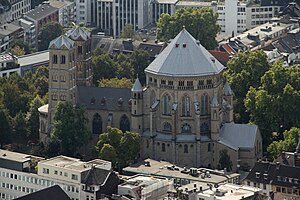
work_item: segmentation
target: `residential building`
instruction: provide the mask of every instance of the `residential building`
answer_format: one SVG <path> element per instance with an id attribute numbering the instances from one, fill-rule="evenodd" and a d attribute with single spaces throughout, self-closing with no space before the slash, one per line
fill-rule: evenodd
<path id="1" fill-rule="evenodd" d="M 21 18 L 23 14 L 27 13 L 28 12 L 31 10 L 31 0 L 8 0 L 11 5 L 11 20 L 15 20 Z"/>
<path id="2" fill-rule="evenodd" d="M 32 22 L 23 18 L 19 18 L 21 19 L 16 20 L 10 23 L 23 28 L 24 32 L 24 42 L 30 46 L 28 47 L 34 48 L 36 47 L 37 41 L 36 34 L 37 36 L 36 29 L 34 22 Z"/>
<path id="3" fill-rule="evenodd" d="M 277 160 L 281 162 L 279 163 L 283 163 L 282 164 L 291 166 L 300 167 L 300 139 L 299 139 L 295 152 L 282 152 L 282 154 Z"/>
<path id="4" fill-rule="evenodd" d="M 256 187 L 262 189 L 262 194 L 268 197 L 275 195 L 279 195 L 283 198 L 280 199 L 291 199 L 300 200 L 300 168 L 286 165 L 283 165 L 279 163 L 272 163 L 260 161 L 255 164 L 255 165 L 251 170 L 244 182 L 245 185 Z"/>
<path id="5" fill-rule="evenodd" d="M 239 185 L 227 183 L 225 184 L 215 185 L 199 183 L 190 183 L 192 184 L 184 185 L 176 190 L 181 191 L 179 197 L 181 199 L 188 199 L 192 200 L 196 199 L 203 200 L 246 200 L 244 199 L 251 200 L 255 200 L 260 199 L 261 195 L 258 193 L 262 190 L 261 189 L 249 186 Z"/>
<path id="6" fill-rule="evenodd" d="M 2 199 L 12 199 L 26 195 L 58 184 L 68 196 L 71 199 L 78 200 L 85 199 L 94 200 L 99 199 L 102 194 L 110 195 L 117 187 L 119 180 L 116 174 L 112 170 L 111 164 L 110 162 L 98 159 L 86 162 L 81 161 L 77 159 L 64 156 L 59 156 L 45 160 L 45 159 L 29 155 L 12 152 L 4 150 L 0 150 L 0 193 Z"/>
<path id="7" fill-rule="evenodd" d="M 124 132 L 129 130 L 139 133 L 142 139 L 140 158 L 152 158 L 158 160 L 165 160 L 180 166 L 218 168 L 220 151 L 227 151 L 233 164 L 232 169 L 237 171 L 237 167 L 250 168 L 262 155 L 261 135 L 256 125 L 237 124 L 233 123 L 233 92 L 228 83 L 224 84 L 223 79 L 224 66 L 216 59 L 184 29 L 170 43 L 154 60 L 145 70 L 146 76 L 146 87 L 142 87 L 138 77 L 131 90 L 124 88 L 108 88 L 90 87 L 88 83 L 92 74 L 89 64 L 85 61 L 85 70 L 79 68 L 84 66 L 76 62 L 81 54 L 88 57 L 89 53 L 89 39 L 76 42 L 75 37 L 88 38 L 88 33 L 83 29 L 78 27 L 73 36 L 68 34 L 59 37 L 51 42 L 49 48 L 50 55 L 49 74 L 49 106 L 43 106 L 41 119 L 43 125 L 40 135 L 41 140 L 45 142 L 50 138 L 49 127 L 58 101 L 67 101 L 77 106 L 84 104 L 87 109 L 85 114 L 89 121 L 88 125 L 96 141 L 98 138 L 98 134 L 106 131 L 107 126 L 117 127 Z M 80 85 L 80 73 L 84 78 L 86 85 Z"/>
<path id="8" fill-rule="evenodd" d="M 24 40 L 24 31 L 22 27 L 14 25 L 10 23 L 6 23 L 6 24 L 0 26 L 0 53 L 1 53 L 5 51 L 11 47 L 11 45 L 12 41 L 17 40 Z"/>
<path id="9" fill-rule="evenodd" d="M 149 18 L 150 6 L 149 1 L 145 0 L 126 0 L 122 1 L 116 0 L 97 0 L 97 25 L 100 29 L 102 31 L 107 35 L 111 35 L 115 38 L 120 36 L 124 26 L 127 24 L 132 24 L 134 30 L 142 29 L 149 24 Z"/>
<path id="10" fill-rule="evenodd" d="M 134 199 L 138 199 L 151 200 L 162 199 L 168 196 L 168 190 L 173 189 L 173 182 L 165 178 L 149 176 L 145 175 L 135 175 L 137 176 L 130 177 L 126 180 L 122 184 L 118 185 L 118 195 L 130 197 Z"/>
<path id="11" fill-rule="evenodd" d="M 59 20 L 59 9 L 51 6 L 49 3 L 50 2 L 44 2 L 32 10 L 31 10 L 25 14 L 24 13 L 24 18 L 34 23 L 36 31 L 36 34 L 38 34 L 43 27 L 44 26 L 49 23 L 52 22 L 58 22 Z"/>
<path id="12" fill-rule="evenodd" d="M 209 184 L 216 185 L 227 183 L 239 184 L 240 178 L 240 174 L 236 173 L 230 173 L 226 171 L 222 170 L 214 170 L 207 168 L 189 168 L 176 166 L 169 162 L 165 161 L 159 161 L 151 159 L 147 159 L 143 161 L 122 169 L 125 175 L 134 175 L 138 174 L 147 175 L 166 178 L 173 181 L 175 187 L 185 186 L 192 183 L 195 184 L 201 183 L 205 185 Z"/>
<path id="13" fill-rule="evenodd" d="M 75 1 L 57 0 L 50 0 L 49 2 L 52 7 L 60 9 L 59 10 L 59 23 L 64 27 L 69 27 L 73 24 L 70 23 L 75 23 L 76 25 L 76 5 Z"/>
<path id="14" fill-rule="evenodd" d="M 86 26 L 95 25 L 97 20 L 97 15 L 99 14 L 95 11 L 97 11 L 97 0 L 76 0 L 76 22 L 79 23 L 83 22 Z"/>
<path id="15" fill-rule="evenodd" d="M 0 2 L 0 25 L 4 24 L 11 21 L 11 6 L 8 0 L 4 0 Z"/>
<path id="16" fill-rule="evenodd" d="M 17 61 L 17 57 L 13 55 L 10 53 L 6 54 L 4 54 L 0 55 L 0 77 L 4 77 L 9 76 L 14 73 L 20 73 L 20 69 L 18 68 Z"/>

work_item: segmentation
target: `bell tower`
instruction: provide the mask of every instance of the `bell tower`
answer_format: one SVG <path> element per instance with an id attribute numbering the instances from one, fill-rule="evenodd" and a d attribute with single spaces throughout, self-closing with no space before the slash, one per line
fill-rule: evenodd
<path id="1" fill-rule="evenodd" d="M 131 106 L 132 125 L 131 130 L 134 132 L 141 133 L 143 129 L 143 89 L 138 77 L 137 77 L 133 86 L 131 90 L 132 94 L 132 108 Z"/>

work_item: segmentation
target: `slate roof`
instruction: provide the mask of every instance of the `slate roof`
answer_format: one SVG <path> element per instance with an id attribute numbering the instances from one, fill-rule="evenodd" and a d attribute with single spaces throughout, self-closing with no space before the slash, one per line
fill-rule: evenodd
<path id="1" fill-rule="evenodd" d="M 296 189 L 300 189 L 300 168 L 286 165 L 285 165 L 266 162 L 259 161 L 261 162 L 256 162 L 255 166 L 252 168 L 246 179 L 247 180 L 258 183 L 263 183 L 278 186 L 288 187 Z"/>
<path id="2" fill-rule="evenodd" d="M 55 199 L 56 200 L 70 200 L 70 199 L 66 193 L 61 189 L 59 185 L 54 185 L 54 186 L 46 188 L 30 194 L 17 198 L 15 199 L 18 200 L 51 200 Z"/>
<path id="3" fill-rule="evenodd" d="M 80 27 L 76 27 L 70 30 L 66 33 L 67 37 L 71 38 L 73 40 L 82 40 L 86 41 L 87 40 L 91 37 L 91 33 L 84 29 L 85 28 Z"/>
<path id="4" fill-rule="evenodd" d="M 87 176 L 83 182 L 84 183 L 88 185 L 100 185 L 104 184 L 106 180 L 111 172 L 110 170 L 98 168 L 97 167 L 92 169 L 91 169 Z"/>
<path id="5" fill-rule="evenodd" d="M 50 42 L 49 47 L 50 48 L 54 48 L 52 47 L 59 49 L 63 47 L 64 45 L 67 49 L 71 49 L 74 45 L 74 41 L 71 40 L 71 39 L 64 35 L 62 35 L 58 37 Z"/>
<path id="6" fill-rule="evenodd" d="M 225 67 L 216 59 L 198 42 L 196 40 L 186 29 L 183 29 L 172 41 L 157 57 L 145 70 L 145 72 L 160 75 L 176 77 L 180 77 L 203 76 L 217 74 L 221 72 Z"/>
<path id="7" fill-rule="evenodd" d="M 220 133 L 220 140 L 219 142 L 233 149 L 237 150 L 241 148 L 250 149 L 248 148 L 253 148 L 255 145 L 256 133 L 257 135 L 258 128 L 256 125 L 242 124 L 229 123 L 225 123 L 222 127 Z"/>
<path id="8" fill-rule="evenodd" d="M 50 5 L 46 3 L 43 3 L 41 4 L 37 7 L 31 10 L 24 15 L 26 19 L 26 16 L 31 19 L 37 20 L 37 21 L 44 18 L 53 13 L 57 11 L 58 13 L 58 8 L 53 7 Z"/>
<path id="9" fill-rule="evenodd" d="M 78 88 L 77 86 L 78 98 L 78 102 L 76 102 L 80 105 L 84 105 L 89 109 L 96 109 L 112 111 L 130 111 L 131 109 L 129 102 L 131 98 L 131 90 L 127 88 L 109 88 L 91 87 L 87 87 L 79 86 Z"/>
<path id="10" fill-rule="evenodd" d="M 133 92 L 142 92 L 143 90 L 143 88 L 139 80 L 139 78 L 136 78 L 135 82 L 131 90 Z"/>
<path id="11" fill-rule="evenodd" d="M 165 45 L 163 44 L 156 44 L 144 43 L 145 42 L 139 44 L 138 49 L 142 49 L 148 52 L 150 57 L 152 58 L 156 58 L 162 51 L 165 47 Z"/>

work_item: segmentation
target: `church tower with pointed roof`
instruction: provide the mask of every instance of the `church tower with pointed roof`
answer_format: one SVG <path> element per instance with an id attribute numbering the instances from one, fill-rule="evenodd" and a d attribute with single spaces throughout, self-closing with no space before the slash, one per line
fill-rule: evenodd
<path id="1" fill-rule="evenodd" d="M 131 108 L 131 122 L 132 120 L 131 130 L 135 132 L 141 132 L 143 129 L 143 90 L 142 86 L 138 77 L 137 77 L 133 86 L 131 90 L 132 95 Z"/>

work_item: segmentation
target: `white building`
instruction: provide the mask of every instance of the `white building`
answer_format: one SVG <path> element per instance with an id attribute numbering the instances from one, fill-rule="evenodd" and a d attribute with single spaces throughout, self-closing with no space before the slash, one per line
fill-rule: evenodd
<path id="1" fill-rule="evenodd" d="M 97 1 L 95 0 L 76 0 L 76 22 L 78 23 L 83 22 L 86 26 L 96 23 L 96 19 L 97 13 L 96 14 L 97 6 Z"/>
<path id="2" fill-rule="evenodd" d="M 97 25 L 101 30 L 107 34 L 115 37 L 119 36 L 123 29 L 126 24 L 132 24 L 135 30 L 143 28 L 149 24 L 149 18 L 150 4 L 148 0 L 97 0 Z"/>
<path id="3" fill-rule="evenodd" d="M 49 2 L 51 6 L 59 9 L 59 23 L 64 27 L 68 27 L 71 25 L 71 21 L 72 22 L 76 23 L 76 5 L 74 1 L 60 0 L 50 0 Z"/>
<path id="4" fill-rule="evenodd" d="M 15 25 L 23 28 L 24 32 L 24 42 L 28 44 L 29 46 L 33 48 L 35 47 L 37 42 L 36 33 L 36 27 L 34 23 L 35 22 L 32 22 L 23 18 L 21 18 L 12 22 L 11 23 Z"/>
<path id="5" fill-rule="evenodd" d="M 151 19 L 151 23 L 156 23 L 159 19 L 160 15 L 163 13 L 171 14 L 175 13 L 176 5 L 178 1 L 179 0 L 153 0 L 151 3 L 151 12 L 152 14 Z"/>
<path id="6" fill-rule="evenodd" d="M 59 185 L 71 199 L 76 200 L 86 199 L 87 200 L 95 200 L 100 198 L 101 193 L 104 193 L 118 184 L 118 179 L 112 170 L 110 162 L 98 159 L 87 162 L 83 162 L 78 159 L 62 156 L 55 157 L 47 160 L 29 155 L 12 152 L 4 150 L 0 150 L 0 198 L 5 199 L 12 199 L 55 185 Z M 106 183 L 110 180 L 110 187 L 106 189 Z"/>
<path id="7" fill-rule="evenodd" d="M 19 18 L 23 16 L 21 15 L 31 10 L 31 0 L 9 0 L 9 2 L 11 5 L 11 19 L 14 20 Z"/>
<path id="8" fill-rule="evenodd" d="M 154 199 L 152 200 L 158 199 L 162 199 L 167 196 L 167 194 L 168 190 L 173 189 L 173 181 L 169 180 L 165 178 L 149 176 L 145 175 L 137 175 L 133 177 L 132 177 L 127 180 L 122 184 L 118 186 L 118 195 L 125 195 L 130 196 L 135 199 L 140 199 L 147 200 Z"/>

